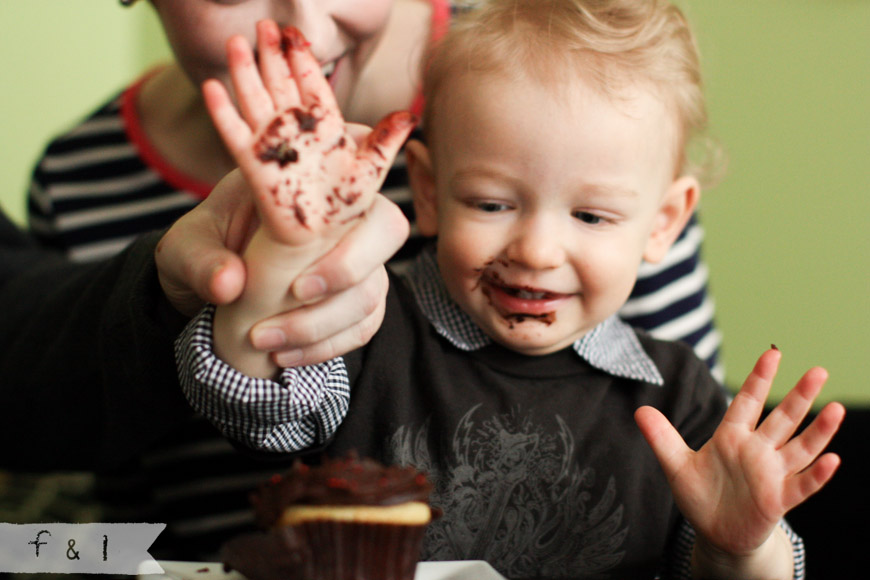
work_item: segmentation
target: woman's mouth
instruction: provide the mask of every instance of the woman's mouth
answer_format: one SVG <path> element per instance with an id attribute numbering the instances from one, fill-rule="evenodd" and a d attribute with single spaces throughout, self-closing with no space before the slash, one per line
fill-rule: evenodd
<path id="1" fill-rule="evenodd" d="M 335 88 L 336 72 L 340 70 L 344 65 L 344 63 L 350 55 L 350 51 L 348 50 L 336 58 L 321 65 L 321 71 L 327 81 L 334 90 Z"/>
<path id="2" fill-rule="evenodd" d="M 347 51 L 336 58 L 321 65 L 321 72 L 325 79 L 332 85 L 332 81 L 331 80 L 336 70 L 343 59 L 348 55 L 350 51 Z M 259 62 L 259 51 L 254 48 L 254 54 L 255 62 Z"/>
<path id="3" fill-rule="evenodd" d="M 335 70 L 337 65 L 338 59 L 326 63 L 321 66 L 321 71 L 325 78 L 329 80 L 333 74 Z"/>

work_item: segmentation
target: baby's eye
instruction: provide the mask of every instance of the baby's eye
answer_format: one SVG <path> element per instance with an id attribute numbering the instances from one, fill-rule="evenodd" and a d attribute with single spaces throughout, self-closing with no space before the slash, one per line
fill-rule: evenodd
<path id="1" fill-rule="evenodd" d="M 504 211 L 510 208 L 507 204 L 493 201 L 484 201 L 478 200 L 476 201 L 470 201 L 469 205 L 476 210 L 488 213 L 494 213 Z"/>
<path id="2" fill-rule="evenodd" d="M 586 224 L 592 225 L 596 225 L 601 223 L 604 221 L 602 217 L 586 211 L 576 211 L 573 213 L 573 217 Z"/>

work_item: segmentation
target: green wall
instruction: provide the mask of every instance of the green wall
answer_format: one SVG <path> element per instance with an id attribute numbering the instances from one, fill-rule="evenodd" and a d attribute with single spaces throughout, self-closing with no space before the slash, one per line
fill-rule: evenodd
<path id="1" fill-rule="evenodd" d="M 825 365 L 832 375 L 823 398 L 870 404 L 870 337 L 870 229 L 863 221 L 870 208 L 870 2 L 856 0 L 678 0 L 695 24 L 703 53 L 714 136 L 722 142 L 730 157 L 728 176 L 717 188 L 705 193 L 701 215 L 707 229 L 706 249 L 730 384 L 739 383 L 767 344 L 776 343 L 785 355 L 775 396 L 780 398 L 808 366 Z M 23 197 L 30 167 L 49 136 L 70 124 L 167 52 L 151 10 L 143 2 L 125 11 L 113 0 L 3 0 L 0 4 L 3 91 L 0 205 L 19 220 L 23 220 Z"/>
<path id="2" fill-rule="evenodd" d="M 785 353 L 775 393 L 782 395 L 810 365 L 826 366 L 831 375 L 823 399 L 870 403 L 870 228 L 865 220 L 870 213 L 870 2 L 838 0 L 691 0 L 683 2 L 698 31 L 706 72 L 713 133 L 722 141 L 730 157 L 727 179 L 704 197 L 702 213 L 707 229 L 706 251 L 724 344 L 729 383 L 739 383 L 752 366 L 755 356 L 771 342 Z"/>
<path id="3" fill-rule="evenodd" d="M 152 10 L 142 2 L 129 9 L 122 8 L 116 0 L 1 0 L 0 5 L 0 80 L 2 84 L 0 119 L 0 206 L 21 223 L 24 218 L 24 196 L 32 167 L 50 137 L 71 126 L 135 77 L 140 70 L 169 55 Z"/>

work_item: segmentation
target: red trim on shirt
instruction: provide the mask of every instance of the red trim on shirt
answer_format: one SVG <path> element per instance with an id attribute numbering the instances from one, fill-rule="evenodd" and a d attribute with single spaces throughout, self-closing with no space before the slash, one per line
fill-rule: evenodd
<path id="1" fill-rule="evenodd" d="M 448 30 L 450 20 L 451 10 L 450 2 L 447 0 L 431 0 L 432 10 L 432 16 L 430 36 L 430 43 L 439 40 Z M 422 115 L 424 104 L 424 99 L 421 91 L 420 92 L 419 88 L 409 111 L 418 117 Z"/>
<path id="2" fill-rule="evenodd" d="M 177 190 L 189 192 L 201 199 L 205 199 L 213 189 L 214 185 L 191 177 L 172 165 L 169 161 L 162 156 L 148 138 L 141 124 L 136 103 L 137 97 L 144 83 L 159 70 L 152 70 L 144 75 L 124 91 L 121 97 L 120 112 L 125 131 L 128 139 L 136 148 L 141 159 L 148 167 L 159 175 L 167 183 Z"/>

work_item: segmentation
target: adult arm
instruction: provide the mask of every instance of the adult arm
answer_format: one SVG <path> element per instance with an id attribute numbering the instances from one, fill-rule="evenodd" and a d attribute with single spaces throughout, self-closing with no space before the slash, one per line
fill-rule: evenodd
<path id="1" fill-rule="evenodd" d="M 5 307 L 0 326 L 0 435 L 6 443 L 0 451 L 0 469 L 30 470 L 93 469 L 116 466 L 137 455 L 192 413 L 179 387 L 172 344 L 190 317 L 207 301 L 223 304 L 236 300 L 245 283 L 246 270 L 239 255 L 256 223 L 250 195 L 240 195 L 241 175 L 236 171 L 225 177 L 206 200 L 176 222 L 161 238 L 159 232 L 144 236 L 119 255 L 107 261 L 78 265 L 43 247 L 0 214 L 0 299 Z M 338 245 L 303 275 L 317 279 L 320 296 L 299 296 L 299 279 L 293 288 L 304 307 L 258 323 L 251 335 L 279 333 L 278 343 L 263 345 L 278 358 L 291 357 L 298 366 L 321 363 L 365 344 L 380 326 L 387 287 L 383 262 L 400 247 L 407 233 L 407 223 L 392 203 L 377 204 Z M 375 231 L 376 244 L 362 245 L 359 238 L 372 239 Z"/>
<path id="2" fill-rule="evenodd" d="M 4 311 L 0 324 L 0 437 L 0 468 L 21 470 L 98 469 L 120 465 L 192 413 L 179 388 L 171 345 L 187 320 L 171 307 L 159 286 L 153 253 L 160 234 L 144 236 L 112 260 L 85 265 L 75 264 L 43 248 L 4 217 L 0 215 L 0 300 Z"/>

